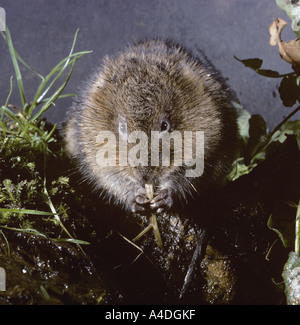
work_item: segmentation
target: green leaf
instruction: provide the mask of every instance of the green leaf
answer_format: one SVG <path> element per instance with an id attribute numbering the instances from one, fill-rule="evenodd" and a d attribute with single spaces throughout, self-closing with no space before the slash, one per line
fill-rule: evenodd
<path id="1" fill-rule="evenodd" d="M 293 9 L 294 8 L 292 4 L 287 2 L 286 0 L 276 0 L 276 3 L 279 8 L 286 11 L 287 15 L 292 19 L 294 18 L 292 17 L 291 12 Z"/>
<path id="2" fill-rule="evenodd" d="M 298 84 L 298 77 L 296 76 L 287 76 L 282 79 L 279 89 L 280 97 L 284 106 L 290 107 L 294 105 L 299 98 L 300 96 L 300 87 Z"/>
<path id="3" fill-rule="evenodd" d="M 280 77 L 280 74 L 276 71 L 270 70 L 260 69 L 255 71 L 257 72 L 257 73 L 263 76 L 269 77 L 272 78 L 276 78 Z"/>
<path id="4" fill-rule="evenodd" d="M 262 66 L 263 60 L 259 59 L 260 58 L 255 58 L 242 60 L 234 56 L 234 58 L 245 65 L 245 66 L 250 68 L 256 71 Z"/>
<path id="5" fill-rule="evenodd" d="M 296 209 L 283 202 L 277 204 L 269 218 L 267 224 L 269 228 L 277 233 L 285 247 L 289 247 L 294 248 L 295 236 L 295 225 Z"/>
<path id="6" fill-rule="evenodd" d="M 285 142 L 288 135 L 292 135 L 296 136 L 296 139 L 298 143 L 299 148 L 300 146 L 300 120 L 297 120 L 293 121 L 287 121 L 281 128 L 281 129 L 275 132 L 272 137 L 272 141 L 278 141 L 281 143 Z"/>
<path id="7" fill-rule="evenodd" d="M 283 75 L 276 71 L 267 69 L 260 69 L 261 66 L 263 62 L 262 60 L 257 58 L 249 59 L 242 60 L 234 56 L 235 59 L 242 63 L 247 67 L 253 70 L 260 75 L 271 78 L 282 78 L 284 77 L 295 76 L 295 73 L 293 73 L 283 74 Z"/>
<path id="8" fill-rule="evenodd" d="M 237 118 L 239 133 L 240 137 L 246 142 L 249 137 L 249 121 L 251 117 L 250 113 L 247 111 L 243 109 L 239 109 L 237 110 L 238 116 L 238 120 Z"/>
<path id="9" fill-rule="evenodd" d="M 277 5 L 280 9 L 284 10 L 291 20 L 293 21 L 295 18 L 292 14 L 293 9 L 299 5 L 299 3 L 298 1 L 294 1 L 294 4 L 293 1 L 281 0 L 276 0 Z M 294 30 L 294 33 L 298 36 L 296 37 L 300 37 L 300 31 Z"/>
<path id="10" fill-rule="evenodd" d="M 250 173 L 257 165 L 258 164 L 253 164 L 245 165 L 244 160 L 245 159 L 241 157 L 239 158 L 233 162 L 231 171 L 227 177 L 228 180 L 233 181 L 244 175 L 246 175 Z"/>
<path id="11" fill-rule="evenodd" d="M 251 116 L 249 120 L 249 138 L 246 149 L 245 158 L 245 163 L 248 165 L 259 147 L 263 146 L 266 140 L 267 134 L 267 128 L 265 120 L 260 115 L 256 114 Z"/>

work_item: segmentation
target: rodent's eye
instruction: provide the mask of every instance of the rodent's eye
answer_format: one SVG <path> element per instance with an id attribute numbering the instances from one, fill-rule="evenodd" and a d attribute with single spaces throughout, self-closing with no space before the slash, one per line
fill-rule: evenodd
<path id="1" fill-rule="evenodd" d="M 162 122 L 161 120 L 160 127 L 160 132 L 162 132 L 169 131 L 170 129 L 170 123 L 168 121 L 164 120 Z"/>
<path id="2" fill-rule="evenodd" d="M 127 124 L 125 123 L 119 123 L 119 133 L 123 135 L 127 135 Z"/>

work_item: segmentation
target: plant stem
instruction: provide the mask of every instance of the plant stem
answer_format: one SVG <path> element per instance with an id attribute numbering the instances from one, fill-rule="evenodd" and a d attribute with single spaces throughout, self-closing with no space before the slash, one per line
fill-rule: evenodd
<path id="1" fill-rule="evenodd" d="M 300 256 L 300 198 L 299 200 L 297 210 L 296 216 L 295 229 L 295 251 L 298 256 Z"/>
<path id="2" fill-rule="evenodd" d="M 8 241 L 5 235 L 1 229 L 0 232 L 1 233 L 3 237 L 5 242 L 6 242 L 7 248 L 7 255 L 10 256 L 10 246 Z"/>
<path id="3" fill-rule="evenodd" d="M 275 133 L 291 118 L 299 111 L 300 111 L 300 106 L 299 106 L 289 114 L 283 121 L 278 124 L 268 136 L 266 140 L 262 145 L 258 147 L 256 151 L 253 153 L 251 161 L 253 162 L 256 159 L 257 155 L 258 155 L 266 149 L 272 141 L 272 138 Z"/>
<path id="4" fill-rule="evenodd" d="M 141 232 L 133 239 L 132 238 L 132 242 L 136 242 L 137 241 L 150 230 L 153 226 L 151 223 L 150 225 L 149 225 Z"/>
<path id="5" fill-rule="evenodd" d="M 271 132 L 270 137 L 271 138 L 285 123 L 299 111 L 300 111 L 300 106 L 299 106 L 289 114 L 281 123 L 277 125 L 273 131 Z"/>
<path id="6" fill-rule="evenodd" d="M 152 225 L 156 242 L 159 248 L 163 248 L 163 245 L 159 230 L 157 222 L 157 220 L 156 216 L 153 212 L 150 219 L 150 224 Z M 154 196 L 154 192 L 153 185 L 151 184 L 145 184 L 145 189 L 150 200 L 152 200 Z"/>

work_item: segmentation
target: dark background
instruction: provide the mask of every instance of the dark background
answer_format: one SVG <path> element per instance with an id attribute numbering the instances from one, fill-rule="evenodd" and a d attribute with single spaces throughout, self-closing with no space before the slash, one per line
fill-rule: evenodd
<path id="1" fill-rule="evenodd" d="M 244 107 L 252 113 L 262 114 L 271 129 L 292 110 L 283 106 L 279 97 L 278 90 L 281 79 L 273 79 L 261 77 L 234 59 L 234 55 L 242 59 L 258 57 L 264 60 L 263 68 L 276 70 L 282 73 L 291 72 L 290 65 L 281 60 L 278 54 L 278 47 L 270 47 L 268 28 L 274 18 L 281 17 L 291 23 L 285 13 L 276 6 L 275 0 L 84 0 L 3 0 L 0 4 L 6 11 L 6 23 L 11 32 L 15 47 L 23 59 L 41 74 L 46 75 L 57 63 L 68 55 L 76 29 L 81 28 L 75 50 L 93 50 L 93 53 L 85 56 L 78 61 L 68 86 L 64 92 L 77 92 L 82 81 L 86 80 L 106 54 L 114 54 L 125 46 L 137 40 L 152 36 L 171 37 L 196 51 L 200 47 L 224 76 L 235 91 Z M 0 104 L 3 105 L 9 91 L 9 78 L 14 72 L 5 41 L 0 37 Z M 72 101 L 71 97 L 60 100 L 46 113 L 51 122 L 61 122 Z M 40 80 L 32 73 L 22 69 L 27 101 L 31 101 Z M 14 82 L 14 92 L 10 102 L 16 106 L 21 105 L 16 84 Z M 282 35 L 284 40 L 294 39 L 295 35 L 288 24 Z"/>

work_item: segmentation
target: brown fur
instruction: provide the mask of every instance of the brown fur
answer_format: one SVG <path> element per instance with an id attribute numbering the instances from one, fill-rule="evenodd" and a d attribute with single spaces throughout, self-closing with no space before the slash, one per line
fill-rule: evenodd
<path id="1" fill-rule="evenodd" d="M 100 69 L 95 75 L 82 93 L 80 98 L 73 106 L 69 113 L 65 135 L 67 149 L 71 156 L 77 159 L 81 171 L 85 178 L 115 202 L 132 210 L 136 197 L 144 188 L 146 182 L 154 184 L 157 192 L 167 189 L 172 201 L 186 202 L 192 197 L 199 195 L 209 187 L 220 183 L 229 170 L 237 149 L 237 131 L 236 112 L 232 104 L 234 97 L 219 74 L 204 56 L 196 58 L 178 44 L 167 41 L 150 40 L 128 48 L 114 58 L 106 57 Z M 184 177 L 185 167 L 111 167 L 101 168 L 97 165 L 95 156 L 99 146 L 95 141 L 99 131 L 109 130 L 115 133 L 118 140 L 118 128 L 120 122 L 127 123 L 129 133 L 135 130 L 144 130 L 148 135 L 151 130 L 159 130 L 161 120 L 167 118 L 172 130 L 205 131 L 205 153 L 204 174 L 197 178 L 188 178 Z"/>

